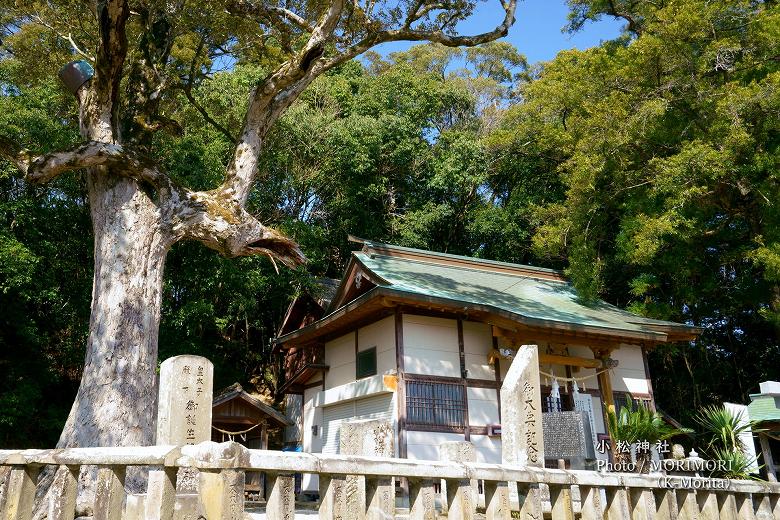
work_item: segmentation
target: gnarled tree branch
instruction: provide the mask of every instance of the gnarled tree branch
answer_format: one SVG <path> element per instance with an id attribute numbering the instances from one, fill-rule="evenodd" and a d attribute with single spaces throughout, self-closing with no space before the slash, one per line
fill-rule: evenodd
<path id="1" fill-rule="evenodd" d="M 280 30 L 284 31 L 291 25 L 305 32 L 311 32 L 315 29 L 311 24 L 302 17 L 291 10 L 278 6 L 268 5 L 264 2 L 260 2 L 247 0 L 231 0 L 226 4 L 226 9 L 229 13 L 241 16 L 251 16 L 257 18 L 267 24 L 275 26 Z"/>
<path id="2" fill-rule="evenodd" d="M 150 161 L 120 145 L 94 141 L 90 141 L 67 151 L 55 152 L 39 156 L 31 159 L 27 168 L 25 178 L 31 183 L 42 184 L 65 172 L 85 168 L 100 166 L 106 166 L 111 167 L 112 171 L 137 180 L 149 183 L 159 189 L 171 189 L 172 183 L 168 176 L 162 172 Z"/>
<path id="3" fill-rule="evenodd" d="M 292 92 L 300 93 L 321 71 L 321 59 L 325 52 L 325 45 L 333 35 L 344 7 L 344 0 L 334 0 L 313 29 L 307 42 L 299 53 L 284 63 L 253 92 L 243 127 L 233 158 L 229 164 L 221 191 L 242 204 L 246 202 L 251 188 L 257 174 L 257 168 L 263 140 L 269 129 L 282 113 L 294 100 L 297 95 L 291 96 Z"/>
<path id="4" fill-rule="evenodd" d="M 12 163 L 25 175 L 29 166 L 30 160 L 30 156 L 28 151 L 20 146 L 14 141 L 4 137 L 0 137 L 0 156 Z"/>
<path id="5" fill-rule="evenodd" d="M 35 156 L 6 139 L 0 139 L 0 156 L 14 162 L 26 180 L 33 184 L 43 184 L 66 172 L 81 169 L 102 166 L 110 167 L 112 172 L 152 185 L 163 194 L 169 194 L 176 188 L 170 178 L 158 168 L 154 163 L 140 155 L 120 145 L 95 141 L 90 141 L 65 151 L 61 151 Z"/>
<path id="6" fill-rule="evenodd" d="M 244 126 L 238 140 L 234 155 L 227 169 L 225 180 L 221 188 L 222 192 L 241 203 L 245 202 L 256 176 L 263 141 L 269 129 L 281 114 L 318 75 L 365 52 L 377 44 L 393 41 L 432 41 L 448 46 L 473 46 L 492 41 L 508 34 L 509 27 L 514 23 L 517 0 L 499 0 L 504 11 L 504 18 L 493 30 L 476 35 L 466 36 L 453 35 L 445 30 L 446 25 L 432 30 L 430 24 L 414 25 L 437 9 L 438 3 L 417 2 L 410 10 L 400 28 L 380 30 L 381 25 L 378 21 L 368 18 L 361 24 L 365 31 L 365 36 L 333 55 L 327 55 L 326 48 L 329 43 L 338 42 L 340 47 L 344 40 L 344 35 L 335 35 L 345 6 L 343 0 L 334 0 L 311 31 L 308 41 L 298 53 L 283 64 L 256 88 L 252 95 Z M 370 9 L 361 11 L 367 18 Z"/>
<path id="7" fill-rule="evenodd" d="M 227 257 L 234 257 L 264 254 L 283 263 L 291 268 L 306 262 L 305 257 L 296 243 L 273 229 L 262 224 L 233 199 L 227 197 L 220 189 L 211 191 L 189 192 L 175 205 L 175 212 L 171 217 L 173 234 L 178 239 L 189 239 L 198 241 Z"/>

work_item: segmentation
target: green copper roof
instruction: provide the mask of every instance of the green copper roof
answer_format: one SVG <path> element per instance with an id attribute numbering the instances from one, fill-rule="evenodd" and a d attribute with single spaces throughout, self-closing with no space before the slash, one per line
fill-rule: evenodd
<path id="1" fill-rule="evenodd" d="M 648 339 L 658 333 L 658 326 L 671 327 L 676 329 L 697 330 L 681 324 L 643 318 L 601 301 L 586 303 L 581 301 L 572 285 L 566 281 L 547 280 L 543 277 L 479 268 L 486 261 L 435 253 L 431 261 L 379 254 L 366 251 L 353 253 L 355 259 L 379 281 L 378 285 L 402 292 L 457 301 L 462 303 L 489 306 L 526 318 L 583 327 L 594 327 L 605 331 L 647 333 Z M 453 265 L 436 261 L 438 256 L 472 261 L 475 266 Z M 555 273 L 550 270 L 532 267 L 528 267 L 528 271 Z M 493 265 L 522 266 L 492 262 Z"/>
<path id="2" fill-rule="evenodd" d="M 767 421 L 776 422 L 780 422 L 780 396 L 768 395 L 760 395 L 750 396 L 754 399 L 748 406 L 748 412 L 751 420 L 761 422 Z"/>

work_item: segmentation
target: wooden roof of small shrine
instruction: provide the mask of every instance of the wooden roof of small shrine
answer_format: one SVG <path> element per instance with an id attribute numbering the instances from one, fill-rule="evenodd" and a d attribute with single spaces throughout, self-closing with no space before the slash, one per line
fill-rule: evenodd
<path id="1" fill-rule="evenodd" d="M 258 398 L 245 391 L 240 384 L 236 383 L 226 389 L 215 398 L 212 407 L 212 424 L 254 425 L 264 420 L 268 422 L 268 427 L 284 427 L 292 425 L 291 421 L 278 411 Z"/>
<path id="2" fill-rule="evenodd" d="M 584 301 L 562 272 L 544 268 L 427 251 L 356 239 L 364 245 L 361 251 L 353 252 L 344 277 L 324 316 L 313 323 L 279 337 L 276 345 L 301 344 L 333 334 L 368 315 L 398 305 L 420 306 L 456 312 L 493 323 L 500 323 L 565 334 L 573 334 L 621 342 L 635 342 L 650 345 L 674 341 L 693 340 L 701 332 L 700 328 L 686 324 L 642 317 L 600 300 Z"/>

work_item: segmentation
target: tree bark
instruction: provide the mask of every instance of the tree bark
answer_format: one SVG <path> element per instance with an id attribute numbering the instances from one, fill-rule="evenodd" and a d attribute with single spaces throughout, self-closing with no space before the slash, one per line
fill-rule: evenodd
<path id="1" fill-rule="evenodd" d="M 89 337 L 87 344 L 84 371 L 76 399 L 57 447 L 92 446 L 149 445 L 154 443 L 157 385 L 155 374 L 157 359 L 163 268 L 170 241 L 162 228 L 157 209 L 136 181 L 95 172 L 89 175 L 89 195 L 95 240 L 94 273 Z"/>
<path id="2" fill-rule="evenodd" d="M 164 264 L 172 241 L 170 232 L 166 229 L 158 207 L 137 180 L 111 174 L 102 166 L 88 174 L 88 189 L 94 236 L 94 273 L 90 325 L 84 370 L 78 392 L 58 443 L 57 448 L 96 446 L 142 446 L 154 444 L 158 382 L 156 375 Z M 84 467 L 80 475 L 77 515 L 92 515 L 96 474 L 93 468 Z M 46 518 L 48 506 L 47 495 L 55 478 L 54 467 L 43 474 L 39 483 L 35 518 Z M 128 472 L 126 483 L 131 492 L 141 492 L 145 478 L 140 471 Z"/>

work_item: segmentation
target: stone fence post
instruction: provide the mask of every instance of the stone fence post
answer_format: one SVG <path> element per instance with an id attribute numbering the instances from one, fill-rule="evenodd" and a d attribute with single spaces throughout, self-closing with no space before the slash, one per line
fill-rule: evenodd
<path id="1" fill-rule="evenodd" d="M 212 405 L 213 399 L 213 365 L 207 358 L 193 355 L 181 355 L 166 359 L 161 365 L 160 374 L 156 441 L 156 445 L 184 445 L 195 444 L 211 440 Z M 139 503 L 136 508 L 143 511 L 143 519 L 148 520 L 172 520 L 175 506 L 175 490 L 192 493 L 198 491 L 198 471 L 193 468 L 183 468 L 177 471 L 171 468 L 156 468 L 150 471 L 146 497 L 135 497 Z M 192 501 L 183 501 L 182 504 L 192 505 Z M 191 511 L 197 518 L 197 511 Z M 170 493 L 172 487 L 174 494 Z"/>
<path id="2" fill-rule="evenodd" d="M 345 502 L 346 518 L 360 520 L 364 518 L 368 520 L 376 520 L 394 517 L 395 503 L 395 489 L 392 477 L 367 477 L 349 475 L 344 479 L 342 495 Z M 394 457 L 394 433 L 392 425 L 389 421 L 376 419 L 343 421 L 340 426 L 340 454 L 345 455 L 384 457 Z M 320 496 L 323 503 L 332 503 L 336 499 L 333 495 L 339 493 L 337 487 L 331 482 Z"/>
<path id="3" fill-rule="evenodd" d="M 243 520 L 244 510 L 244 472 L 241 468 L 250 465 L 250 452 L 242 445 L 235 442 L 216 443 L 209 441 L 195 445 L 182 446 L 181 455 L 177 462 L 182 466 L 196 468 L 200 468 L 199 481 L 199 499 L 202 516 L 208 519 L 233 520 Z"/>
<path id="4" fill-rule="evenodd" d="M 440 444 L 439 451 L 440 460 L 457 463 L 476 462 L 476 452 L 473 443 L 466 441 L 451 441 Z M 478 492 L 478 484 L 476 480 L 470 480 L 470 496 L 457 496 L 456 500 L 463 504 L 469 504 L 470 514 L 472 517 L 476 510 L 479 495 Z M 457 494 L 460 490 L 447 490 L 448 482 L 444 480 L 441 482 L 442 490 L 442 497 L 449 497 L 451 491 Z M 449 499 L 442 500 L 442 513 L 448 513 L 450 508 Z"/>

